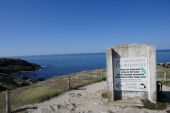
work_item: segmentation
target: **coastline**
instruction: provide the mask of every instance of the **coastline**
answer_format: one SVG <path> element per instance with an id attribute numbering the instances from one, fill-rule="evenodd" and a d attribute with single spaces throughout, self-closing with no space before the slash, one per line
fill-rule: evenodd
<path id="1" fill-rule="evenodd" d="M 28 76 L 25 76 L 25 73 L 30 73 L 30 72 L 34 73 L 34 71 L 21 71 L 17 73 L 13 73 L 9 75 L 4 76 L 5 74 L 1 74 L 0 72 L 0 82 L 1 86 L 3 85 L 1 84 L 5 84 L 6 84 L 5 81 L 6 79 L 7 84 L 6 86 L 10 88 L 7 89 L 14 89 L 25 86 L 33 84 L 37 82 L 46 80 L 50 79 L 50 78 L 46 79 L 42 78 L 38 78 L 38 76 L 36 80 L 32 79 Z M 164 63 L 161 63 L 157 64 L 157 74 L 159 74 L 160 76 L 164 76 L 163 75 L 165 71 L 170 69 L 170 63 L 168 62 Z M 79 72 L 75 72 L 64 75 L 59 75 L 51 77 L 52 78 L 55 77 L 63 77 L 68 76 L 75 75 L 75 73 L 81 73 L 95 70 L 99 70 L 99 69 L 103 70 L 104 70 L 103 72 L 106 73 L 105 71 L 105 68 L 101 68 L 97 69 L 93 69 L 80 71 Z M 159 78 L 161 77 L 157 77 L 161 80 L 162 79 L 163 81 L 165 77 Z M 10 83 L 9 81 L 11 81 L 11 85 Z M 3 81 L 4 82 L 2 83 L 2 79 Z M 0 90 L 0 91 L 4 91 L 2 90 Z M 170 79 L 169 77 L 168 79 Z M 4 88 L 0 88 L 2 89 Z"/>
<path id="2" fill-rule="evenodd" d="M 4 58 L 0 58 L 0 91 L 15 89 L 15 88 L 25 86 L 31 84 L 31 82 L 32 82 L 30 78 L 26 77 L 23 74 L 21 77 L 17 77 L 13 75 L 16 73 L 20 73 L 26 71 L 35 71 L 41 68 L 41 66 L 37 64 L 33 63 L 31 63 L 27 61 L 20 59 Z"/>

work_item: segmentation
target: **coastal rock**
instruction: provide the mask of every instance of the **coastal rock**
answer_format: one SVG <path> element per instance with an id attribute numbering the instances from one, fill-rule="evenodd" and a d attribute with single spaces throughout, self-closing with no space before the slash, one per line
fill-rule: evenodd
<path id="1" fill-rule="evenodd" d="M 168 68 L 170 68 L 170 62 L 167 62 L 163 63 L 159 63 L 158 65 Z"/>
<path id="2" fill-rule="evenodd" d="M 30 63 L 24 60 L 20 59 L 4 58 L 0 58 L 0 91 L 3 91 L 7 89 L 11 89 L 9 90 L 19 87 L 26 86 L 32 84 L 32 80 L 29 77 L 22 75 L 22 72 L 29 71 L 34 71 L 40 68 L 40 65 L 34 64 L 35 63 Z M 18 74 L 21 72 L 21 77 L 19 78 L 17 78 L 13 75 Z"/>
<path id="3" fill-rule="evenodd" d="M 16 73 L 24 71 L 34 71 L 40 69 L 40 65 L 38 65 L 34 63 L 30 63 L 24 60 L 20 59 L 6 58 L 0 58 L 0 73 L 10 74 L 12 73 Z"/>
<path id="4" fill-rule="evenodd" d="M 165 65 L 166 68 L 170 68 L 170 62 L 166 62 Z"/>
<path id="5" fill-rule="evenodd" d="M 29 85 L 33 83 L 32 80 L 27 77 L 26 79 L 26 77 L 20 78 L 16 78 L 10 75 L 6 74 L 0 74 L 0 84 L 1 90 L 0 91 L 3 91 L 7 89 L 11 89 L 10 90 L 15 88 Z"/>

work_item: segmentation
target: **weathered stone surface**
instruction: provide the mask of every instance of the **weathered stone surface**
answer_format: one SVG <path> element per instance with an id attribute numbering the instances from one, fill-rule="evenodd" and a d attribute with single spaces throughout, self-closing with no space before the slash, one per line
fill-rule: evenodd
<path id="1" fill-rule="evenodd" d="M 156 102 L 157 97 L 156 86 L 156 50 L 154 46 L 142 44 L 127 44 L 125 45 L 115 46 L 111 48 L 108 48 L 106 52 L 107 56 L 106 58 L 107 62 L 107 75 L 108 89 L 108 93 L 109 101 L 112 101 L 122 99 L 136 98 L 143 99 L 147 99 L 151 101 L 152 102 Z M 147 63 L 147 76 L 148 81 L 144 86 L 144 88 L 146 84 L 148 90 L 144 91 L 126 90 L 119 90 L 115 89 L 114 85 L 117 81 L 114 80 L 114 73 L 115 75 L 114 69 L 117 67 L 114 67 L 115 59 L 120 59 L 119 64 L 122 59 L 134 59 L 134 58 L 138 59 L 142 58 L 146 59 Z M 121 87 L 122 87 L 123 82 L 119 84 L 116 84 Z M 122 80 L 121 78 L 120 81 Z"/>

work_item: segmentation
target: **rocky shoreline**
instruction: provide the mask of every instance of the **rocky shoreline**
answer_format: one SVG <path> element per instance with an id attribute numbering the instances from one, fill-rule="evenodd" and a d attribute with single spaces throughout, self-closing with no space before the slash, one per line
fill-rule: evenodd
<path id="1" fill-rule="evenodd" d="M 22 76 L 18 78 L 12 75 L 14 73 L 16 73 L 26 71 L 34 71 L 39 69 L 42 67 L 39 65 L 34 63 L 30 63 L 24 60 L 20 59 L 3 58 L 0 58 L 0 91 L 3 91 L 9 89 L 9 90 L 24 86 L 32 84 L 33 81 L 30 78 L 23 75 Z"/>
<path id="2" fill-rule="evenodd" d="M 156 64 L 167 68 L 170 68 L 170 62 L 166 62 L 164 63 L 163 63 Z"/>
<path id="3" fill-rule="evenodd" d="M 33 83 L 37 82 L 38 81 L 44 81 L 44 79 L 43 78 L 39 78 L 36 80 L 32 80 L 28 77 L 24 76 L 24 74 L 18 78 L 14 76 L 12 72 L 19 72 L 30 71 L 34 71 L 38 69 L 40 69 L 40 65 L 34 64 L 35 63 L 30 63 L 26 61 L 19 59 L 12 59 L 0 58 L 0 91 L 4 91 L 8 89 L 10 90 L 12 89 L 16 89 L 16 88 L 25 86 L 30 85 Z M 156 64 L 159 66 L 166 68 L 170 68 L 170 62 L 164 62 L 166 63 L 162 63 Z M 2 66 L 5 66 L 9 68 L 6 70 L 14 70 L 9 72 L 4 73 L 3 74 L 1 69 L 2 67 L 5 68 Z M 19 70 L 15 69 L 12 69 L 16 66 L 17 66 L 23 67 L 22 66 L 25 68 L 19 68 Z M 26 66 L 32 66 L 31 68 L 27 69 L 24 67 L 28 67 Z M 8 64 L 7 66 L 5 63 L 5 62 Z M 13 68 L 12 66 L 13 64 Z"/>

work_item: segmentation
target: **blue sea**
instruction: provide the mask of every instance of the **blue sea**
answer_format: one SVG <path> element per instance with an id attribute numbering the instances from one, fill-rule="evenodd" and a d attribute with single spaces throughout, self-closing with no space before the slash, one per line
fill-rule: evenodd
<path id="1" fill-rule="evenodd" d="M 32 79 L 42 78 L 47 79 L 54 76 L 58 76 L 68 74 L 85 70 L 91 70 L 99 68 L 105 68 L 106 66 L 106 57 L 105 53 L 97 53 L 93 54 L 74 54 L 56 55 L 47 55 L 33 56 L 29 56 L 17 57 L 26 60 L 33 63 L 36 63 L 42 66 L 42 68 L 41 69 L 34 72 L 28 72 L 24 73 L 24 76 L 27 76 L 31 78 Z M 164 62 L 170 62 L 170 50 L 161 50 L 157 51 L 157 63 Z M 23 73 L 22 74 L 23 76 Z"/>

